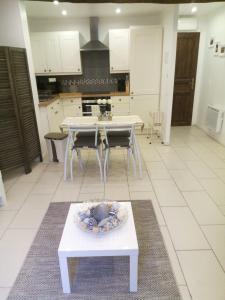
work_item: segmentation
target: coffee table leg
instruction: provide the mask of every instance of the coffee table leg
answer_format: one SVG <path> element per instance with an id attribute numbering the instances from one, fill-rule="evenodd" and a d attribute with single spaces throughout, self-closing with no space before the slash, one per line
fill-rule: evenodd
<path id="1" fill-rule="evenodd" d="M 64 293 L 69 293 L 71 292 L 70 283 L 69 273 L 67 259 L 66 257 L 59 257 L 60 270 L 61 274 L 61 278 L 63 290 Z"/>
<path id="2" fill-rule="evenodd" d="M 130 292 L 137 292 L 137 288 L 138 274 L 138 255 L 130 255 Z"/>

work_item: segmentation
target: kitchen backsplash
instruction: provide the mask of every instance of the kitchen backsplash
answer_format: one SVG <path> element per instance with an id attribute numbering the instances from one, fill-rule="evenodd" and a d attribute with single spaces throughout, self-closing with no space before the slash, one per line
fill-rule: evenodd
<path id="1" fill-rule="evenodd" d="M 66 92 L 89 92 L 87 93 L 96 92 L 107 92 L 122 91 L 125 87 L 125 83 L 129 78 L 129 74 L 125 73 L 121 74 L 110 74 L 109 59 L 109 51 L 92 51 L 90 52 L 81 52 L 82 70 L 83 75 L 68 75 L 46 76 L 36 76 L 38 89 L 40 91 L 45 91 L 47 90 L 53 93 Z M 56 82 L 49 82 L 49 78 L 56 78 Z"/>

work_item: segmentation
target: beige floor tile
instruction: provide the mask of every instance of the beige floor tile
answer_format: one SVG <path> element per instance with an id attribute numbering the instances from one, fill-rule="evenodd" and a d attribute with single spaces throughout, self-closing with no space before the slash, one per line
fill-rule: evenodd
<path id="1" fill-rule="evenodd" d="M 215 154 L 215 153 L 210 152 L 206 152 L 201 155 L 201 158 L 210 168 L 214 168 L 223 169 L 225 168 L 225 162 L 216 155 Z"/>
<path id="2" fill-rule="evenodd" d="M 203 189 L 199 182 L 194 177 L 188 170 L 172 170 L 170 172 L 176 183 L 178 187 L 181 191 L 196 191 L 201 190 Z"/>
<path id="3" fill-rule="evenodd" d="M 170 154 L 164 154 L 163 153 L 162 158 L 166 166 L 169 170 L 182 170 L 186 168 L 186 167 L 183 161 L 179 158 L 177 154 L 171 153 L 173 154 L 168 153 Z"/>
<path id="4" fill-rule="evenodd" d="M 208 241 L 221 264 L 225 272 L 225 225 L 215 225 L 209 226 L 211 225 L 207 226 L 202 226 L 202 229 Z"/>
<path id="5" fill-rule="evenodd" d="M 47 209 L 51 201 L 52 197 L 52 195 L 45 195 L 35 194 L 31 194 L 24 203 L 23 206 L 23 208 L 30 209 Z"/>
<path id="6" fill-rule="evenodd" d="M 191 173 L 197 178 L 216 178 L 216 174 L 207 167 L 203 162 L 199 161 L 189 161 L 185 163 L 188 167 Z"/>
<path id="7" fill-rule="evenodd" d="M 160 206 L 185 206 L 187 205 L 182 195 L 177 188 L 175 184 L 172 180 L 154 180 L 152 181 Z"/>
<path id="8" fill-rule="evenodd" d="M 200 180 L 202 185 L 212 198 L 216 203 L 218 205 L 225 205 L 225 183 L 218 179 L 202 179 Z"/>
<path id="9" fill-rule="evenodd" d="M 192 298 L 187 287 L 188 286 L 180 285 L 178 286 L 182 299 L 183 300 L 191 300 Z"/>
<path id="10" fill-rule="evenodd" d="M 179 251 L 178 255 L 183 272 L 193 299 L 194 300 L 224 300 L 225 290 L 225 275 L 222 269 L 212 251 Z"/>
<path id="11" fill-rule="evenodd" d="M 210 248 L 202 232 L 197 223 L 192 215 L 191 211 L 186 207 L 162 207 L 162 211 L 167 225 L 173 242 L 174 246 L 176 250 L 183 250 L 204 249 L 208 249 Z"/>
<path id="12" fill-rule="evenodd" d="M 199 158 L 191 149 L 187 147 L 187 145 L 184 147 L 174 147 L 174 149 L 177 154 L 181 160 L 186 161 L 198 161 L 199 159 Z"/>
<path id="13" fill-rule="evenodd" d="M 160 207 L 156 196 L 154 192 L 150 192 L 150 199 L 151 199 L 154 210 L 158 223 L 160 226 L 165 225 L 165 220 Z"/>
<path id="14" fill-rule="evenodd" d="M 74 202 L 78 201 L 79 193 L 79 189 L 73 189 L 75 190 L 68 189 L 62 190 L 58 189 L 54 195 L 52 199 L 52 202 Z"/>
<path id="15" fill-rule="evenodd" d="M 25 182 L 26 184 L 26 182 L 30 183 L 28 182 L 34 183 L 38 181 L 36 180 L 39 180 L 41 176 L 47 168 L 48 164 L 42 163 L 38 163 L 33 166 L 32 168 L 32 172 L 28 174 L 25 174 L 21 175 L 19 179 L 18 178 L 18 183 Z"/>
<path id="16" fill-rule="evenodd" d="M 7 300 L 8 294 L 9 296 L 10 288 L 8 288 L 0 287 L 0 299 L 3 300 Z"/>
<path id="17" fill-rule="evenodd" d="M 17 230 L 19 229 L 11 230 L 11 229 L 6 231 L 3 237 L 0 241 L 0 286 L 3 287 L 12 287 L 13 284 L 22 265 L 28 251 L 35 235 L 36 230 Z"/>
<path id="18" fill-rule="evenodd" d="M 96 201 L 105 200 L 104 197 L 103 193 L 81 193 L 78 198 L 78 202 L 81 202 L 94 201 L 92 202 Z M 107 198 L 106 200 L 108 200 Z"/>
<path id="19" fill-rule="evenodd" d="M 149 162 L 151 163 L 147 163 L 147 169 L 149 173 L 150 178 L 153 179 L 169 179 L 171 178 L 170 174 L 163 163 L 161 162 Z"/>
<path id="20" fill-rule="evenodd" d="M 198 192 L 183 192 L 183 194 L 187 202 L 195 217 L 200 225 L 215 224 L 225 224 L 225 216 L 221 213 L 219 209 L 213 201 L 205 191 L 200 191 Z"/>
<path id="21" fill-rule="evenodd" d="M 213 169 L 214 173 L 224 182 L 225 182 L 225 169 Z"/>
<path id="22" fill-rule="evenodd" d="M 223 215 L 225 215 L 225 205 L 221 206 L 219 206 L 219 208 Z"/>
<path id="23" fill-rule="evenodd" d="M 178 258 L 174 249 L 168 230 L 166 226 L 161 226 L 160 228 L 164 241 L 166 247 L 170 260 L 175 277 L 178 285 L 185 285 L 186 283 L 183 276 L 181 268 L 179 264 Z"/>
<path id="24" fill-rule="evenodd" d="M 14 186 L 10 188 L 6 195 L 7 199 L 6 205 L 2 207 L 1 206 L 1 210 L 16 210 L 20 209 L 22 205 L 26 199 L 33 189 L 34 183 L 28 183 L 22 182 L 24 183 L 17 183 L 13 185 Z"/>
<path id="25" fill-rule="evenodd" d="M 103 192 L 104 188 L 104 183 L 100 183 L 98 184 L 83 184 L 81 187 L 80 192 L 83 193 L 96 193 Z"/>
<path id="26" fill-rule="evenodd" d="M 16 211 L 1 211 L 0 209 L 0 229 L 2 229 L 3 230 L 7 228 L 7 226 L 11 223 L 14 218 L 16 214 Z"/>
<path id="27" fill-rule="evenodd" d="M 21 209 L 16 216 L 13 221 L 10 225 L 9 228 L 18 229 L 37 229 L 40 225 L 43 218 L 46 212 L 46 209 L 33 209 L 29 207 L 22 207 Z"/>
<path id="28" fill-rule="evenodd" d="M 130 199 L 133 200 L 151 200 L 151 193 L 147 191 L 131 191 L 130 194 Z"/>

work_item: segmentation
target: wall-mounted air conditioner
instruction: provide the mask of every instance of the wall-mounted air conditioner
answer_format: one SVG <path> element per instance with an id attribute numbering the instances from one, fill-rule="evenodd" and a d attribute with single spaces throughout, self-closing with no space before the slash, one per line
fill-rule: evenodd
<path id="1" fill-rule="evenodd" d="M 214 105 L 208 105 L 207 109 L 207 113 L 206 122 L 207 127 L 211 132 L 218 133 L 220 132 L 222 127 L 224 116 L 224 109 L 221 108 L 221 107 Z"/>

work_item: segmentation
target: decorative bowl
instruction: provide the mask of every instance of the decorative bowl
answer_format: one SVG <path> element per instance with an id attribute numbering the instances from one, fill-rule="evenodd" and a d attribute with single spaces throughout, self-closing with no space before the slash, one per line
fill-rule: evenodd
<path id="1" fill-rule="evenodd" d="M 82 203 L 78 212 L 75 216 L 75 221 L 81 229 L 87 232 L 98 234 L 102 234 L 107 233 L 113 230 L 118 228 L 126 222 L 128 214 L 127 213 L 127 209 L 123 205 L 118 202 L 101 202 L 97 203 Z"/>

